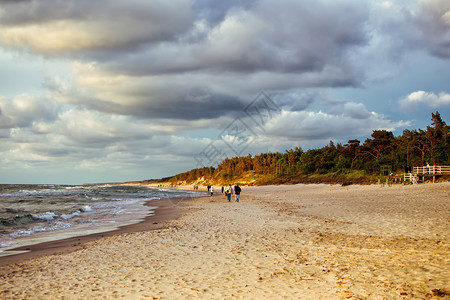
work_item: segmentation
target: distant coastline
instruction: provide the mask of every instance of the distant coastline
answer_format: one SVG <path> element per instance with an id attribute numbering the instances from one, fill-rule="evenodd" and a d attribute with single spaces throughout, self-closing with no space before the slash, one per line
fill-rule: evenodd
<path id="1" fill-rule="evenodd" d="M 450 166 L 450 128 L 437 111 L 431 114 L 432 124 L 425 129 L 411 130 L 405 129 L 401 136 L 394 136 L 392 132 L 384 130 L 374 130 L 371 136 L 362 143 L 356 139 L 351 139 L 345 144 L 331 142 L 322 148 L 305 150 L 299 147 L 287 150 L 283 153 L 277 152 L 262 153 L 255 155 L 238 156 L 223 159 L 217 167 L 209 166 L 194 169 L 165 178 L 144 180 L 132 183 L 141 184 L 161 184 L 169 186 L 190 185 L 222 185 L 239 183 L 246 185 L 257 185 L 315 183 L 342 184 L 343 185 L 385 183 L 388 178 L 390 183 L 404 183 L 403 178 L 405 173 L 411 173 L 414 167 L 431 166 Z M 450 180 L 450 174 L 440 174 L 434 178 L 422 178 L 422 181 L 446 182 Z M 208 161 L 214 161 L 215 157 L 207 157 Z"/>

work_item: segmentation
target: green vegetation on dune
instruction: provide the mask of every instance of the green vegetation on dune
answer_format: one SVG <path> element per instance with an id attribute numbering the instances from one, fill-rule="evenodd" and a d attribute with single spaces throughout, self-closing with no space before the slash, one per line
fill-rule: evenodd
<path id="1" fill-rule="evenodd" d="M 300 147 L 288 150 L 283 153 L 263 153 L 254 156 L 250 155 L 238 157 L 227 158 L 220 163 L 217 168 L 209 167 L 195 169 L 176 175 L 168 180 L 173 184 L 188 184 L 221 185 L 238 183 L 253 185 L 278 184 L 313 183 L 333 183 L 350 184 L 355 183 L 362 184 L 373 183 L 378 180 L 381 168 L 387 167 L 394 172 L 403 173 L 406 166 L 422 166 L 427 163 L 441 165 L 450 165 L 450 147 L 449 134 L 450 128 L 441 118 L 440 113 L 432 113 L 431 126 L 427 126 L 426 130 L 404 130 L 402 135 L 395 137 L 392 132 L 384 130 L 374 130 L 371 136 L 362 143 L 356 139 L 349 140 L 345 145 L 331 142 L 325 147 L 305 151 Z"/>

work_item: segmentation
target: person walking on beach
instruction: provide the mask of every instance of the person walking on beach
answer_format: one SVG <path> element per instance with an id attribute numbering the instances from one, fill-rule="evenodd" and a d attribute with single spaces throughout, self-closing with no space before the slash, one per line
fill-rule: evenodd
<path id="1" fill-rule="evenodd" d="M 228 202 L 231 202 L 232 188 L 230 183 L 229 187 L 228 185 L 226 189 L 226 194 Z"/>
<path id="2" fill-rule="evenodd" d="M 236 184 L 234 188 L 235 198 L 236 202 L 239 202 L 239 200 L 241 189 L 239 186 L 239 184 Z"/>
<path id="3" fill-rule="evenodd" d="M 213 196 L 214 189 L 212 185 L 210 188 L 210 196 Z"/>

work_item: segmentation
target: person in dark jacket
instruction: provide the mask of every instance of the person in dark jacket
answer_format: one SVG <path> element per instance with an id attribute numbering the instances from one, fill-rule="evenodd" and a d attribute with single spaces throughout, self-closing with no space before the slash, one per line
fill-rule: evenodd
<path id="1" fill-rule="evenodd" d="M 236 202 L 239 202 L 240 192 L 241 194 L 241 189 L 237 183 L 234 188 L 235 198 Z"/>

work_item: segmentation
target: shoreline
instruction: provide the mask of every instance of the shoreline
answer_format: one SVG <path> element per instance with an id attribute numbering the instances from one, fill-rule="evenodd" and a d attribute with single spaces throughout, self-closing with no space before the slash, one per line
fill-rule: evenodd
<path id="1" fill-rule="evenodd" d="M 129 233 L 154 230 L 160 229 L 165 227 L 167 222 L 177 219 L 183 214 L 184 210 L 176 205 L 181 201 L 186 201 L 191 197 L 181 197 L 179 198 L 168 198 L 149 200 L 143 205 L 148 206 L 156 206 L 155 214 L 150 216 L 146 216 L 143 220 L 137 223 L 121 226 L 113 230 L 95 233 L 86 235 L 82 235 L 43 242 L 30 245 L 20 246 L 9 249 L 4 252 L 27 251 L 25 252 L 0 256 L 0 274 L 4 272 L 4 267 L 11 264 L 21 263 L 27 260 L 44 256 L 68 253 L 79 250 L 84 248 L 84 244 L 106 237 L 114 236 Z"/>

